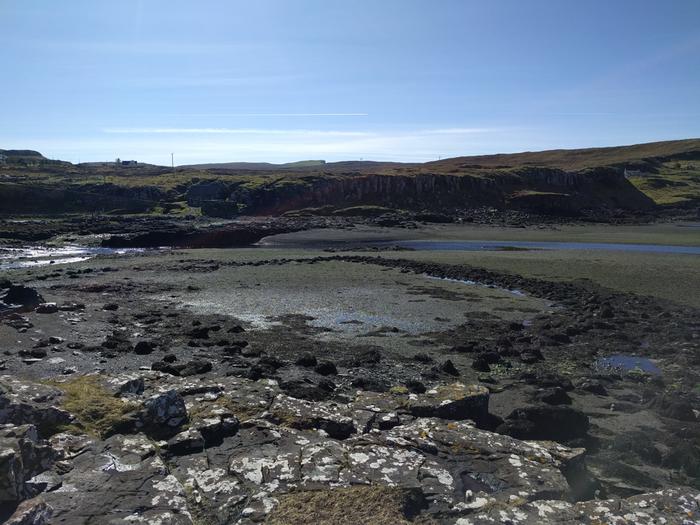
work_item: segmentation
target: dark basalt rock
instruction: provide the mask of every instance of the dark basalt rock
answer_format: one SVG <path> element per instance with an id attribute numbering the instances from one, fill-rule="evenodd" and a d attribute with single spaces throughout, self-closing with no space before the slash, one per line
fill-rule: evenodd
<path id="1" fill-rule="evenodd" d="M 354 357 L 353 362 L 354 366 L 365 366 L 377 364 L 381 361 L 381 353 L 376 349 L 369 349 L 362 352 Z"/>
<path id="2" fill-rule="evenodd" d="M 602 396 L 607 396 L 608 394 L 607 390 L 603 384 L 599 381 L 594 379 L 586 379 L 578 384 L 577 388 L 580 390 Z"/>
<path id="3" fill-rule="evenodd" d="M 335 384 L 328 379 L 324 379 L 317 381 L 307 378 L 300 378 L 281 382 L 279 386 L 284 393 L 292 397 L 312 401 L 323 401 L 328 399 L 332 396 L 335 389 Z"/>
<path id="4" fill-rule="evenodd" d="M 376 392 L 387 392 L 390 388 L 390 384 L 384 380 L 372 377 L 357 377 L 351 382 L 351 386 L 359 389 Z"/>
<path id="5" fill-rule="evenodd" d="M 473 360 L 471 365 L 473 369 L 482 372 L 490 372 L 491 368 L 487 360 L 483 356 L 479 356 Z"/>
<path id="6" fill-rule="evenodd" d="M 456 367 L 452 361 L 449 359 L 440 364 L 439 369 L 440 371 L 452 376 L 459 376 L 460 374 L 459 370 Z"/>
<path id="7" fill-rule="evenodd" d="M 664 394 L 654 399 L 652 405 L 662 416 L 683 421 L 697 421 L 698 419 L 693 410 L 693 406 L 690 401 L 681 397 L 676 394 Z"/>
<path id="8" fill-rule="evenodd" d="M 59 309 L 56 303 L 41 303 L 35 309 L 36 313 L 45 314 L 49 314 L 58 313 Z"/>
<path id="9" fill-rule="evenodd" d="M 333 362 L 325 360 L 327 361 L 322 361 L 318 363 L 314 369 L 316 373 L 325 376 L 330 375 L 334 375 L 338 374 L 336 366 Z"/>
<path id="10" fill-rule="evenodd" d="M 542 405 L 515 409 L 500 426 L 496 428 L 496 432 L 520 439 L 566 441 L 583 437 L 587 434 L 589 426 L 588 417 L 580 411 L 571 407 L 559 406 L 546 406 Z"/>
<path id="11" fill-rule="evenodd" d="M 299 366 L 308 367 L 315 367 L 317 364 L 317 360 L 315 356 L 309 352 L 305 352 L 296 360 L 295 364 Z"/>
<path id="12" fill-rule="evenodd" d="M 195 359 L 188 362 L 183 365 L 178 365 L 179 371 L 179 376 L 189 376 L 207 373 L 213 369 L 213 366 L 211 362 L 199 359 Z"/>
<path id="13" fill-rule="evenodd" d="M 564 389 L 560 387 L 551 387 L 549 388 L 543 389 L 535 393 L 535 400 L 551 405 L 569 405 L 573 402 Z"/>
<path id="14" fill-rule="evenodd" d="M 144 403 L 144 408 L 141 418 L 142 423 L 145 429 L 151 434 L 155 436 L 171 436 L 177 433 L 177 429 L 187 421 L 188 417 L 187 411 L 184 400 L 181 395 L 174 390 L 170 390 L 163 393 L 157 394 L 147 399 Z"/>
<path id="15" fill-rule="evenodd" d="M 411 379 L 406 381 L 405 385 L 411 393 L 421 394 L 426 392 L 426 388 L 424 384 L 420 381 L 415 379 Z"/>
<path id="16" fill-rule="evenodd" d="M 5 304 L 19 306 L 21 310 L 27 311 L 36 308 L 39 304 L 44 303 L 44 299 L 35 289 L 21 285 L 10 285 L 5 294 L 0 298 Z"/>
<path id="17" fill-rule="evenodd" d="M 155 349 L 155 344 L 149 341 L 139 341 L 134 347 L 134 353 L 141 355 L 146 355 L 152 353 Z"/>

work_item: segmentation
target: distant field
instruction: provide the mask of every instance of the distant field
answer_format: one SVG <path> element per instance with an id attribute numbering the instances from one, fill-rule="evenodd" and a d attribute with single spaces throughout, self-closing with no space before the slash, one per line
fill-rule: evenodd
<path id="1" fill-rule="evenodd" d="M 629 181 L 660 205 L 680 204 L 695 200 L 700 200 L 700 160 L 693 161 L 676 161 L 663 163 L 658 174 L 647 174 L 628 177 Z"/>
<path id="2" fill-rule="evenodd" d="M 401 258 L 455 264 L 463 264 L 544 279 L 565 281 L 587 279 L 602 286 L 620 291 L 653 296 L 700 308 L 700 295 L 695 291 L 700 290 L 700 257 L 693 255 L 681 255 L 638 253 L 633 254 L 616 252 L 592 251 L 563 251 L 536 251 L 514 252 L 503 251 L 483 252 L 418 252 L 386 253 L 382 257 Z"/>

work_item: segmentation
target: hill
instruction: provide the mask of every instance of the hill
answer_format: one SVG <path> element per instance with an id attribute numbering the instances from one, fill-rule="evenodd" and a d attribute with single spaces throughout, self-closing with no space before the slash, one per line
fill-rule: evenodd
<path id="1" fill-rule="evenodd" d="M 239 162 L 217 163 L 211 163 L 187 165 L 178 166 L 178 169 L 202 169 L 245 170 L 249 171 L 264 170 L 280 170 L 295 169 L 311 167 L 317 167 L 325 165 L 326 160 L 305 160 L 280 164 L 276 164 L 264 162 L 257 163 L 253 162 Z"/>
<path id="2" fill-rule="evenodd" d="M 173 169 L 155 165 L 116 166 L 110 163 L 73 164 L 48 160 L 38 152 L 10 150 L 4 153 L 7 162 L 0 164 L 0 196 L 4 214 L 44 214 L 95 211 L 190 213 L 194 211 L 216 216 L 228 217 L 238 214 L 277 214 L 306 209 L 343 213 L 367 213 L 367 207 L 448 213 L 481 207 L 509 210 L 513 209 L 557 215 L 607 214 L 648 212 L 656 205 L 675 209 L 697 207 L 700 203 L 700 138 L 626 146 L 462 157 L 420 164 L 363 161 L 327 162 L 315 160 L 283 164 L 257 163 L 225 163 L 182 166 Z"/>
<path id="3" fill-rule="evenodd" d="M 568 170 L 578 170 L 595 167 L 608 166 L 624 166 L 630 164 L 641 167 L 645 162 L 652 165 L 669 160 L 685 158 L 700 159 L 700 139 L 687 139 L 622 146 L 597 148 L 548 150 L 547 151 L 460 157 L 452 158 L 423 164 L 424 168 L 443 171 L 457 168 L 474 167 L 509 167 L 532 166 L 558 168 Z"/>

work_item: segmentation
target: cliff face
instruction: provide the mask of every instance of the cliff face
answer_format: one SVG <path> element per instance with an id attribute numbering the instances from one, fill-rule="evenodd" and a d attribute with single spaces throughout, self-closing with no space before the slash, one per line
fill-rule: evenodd
<path id="1" fill-rule="evenodd" d="M 342 206 L 373 205 L 410 209 L 444 210 L 482 206 L 490 206 L 501 209 L 512 207 L 547 213 L 578 213 L 586 209 L 609 209 L 642 210 L 653 207 L 653 202 L 628 182 L 620 170 L 604 168 L 581 172 L 567 172 L 555 169 L 528 168 L 517 171 L 483 176 L 439 174 L 397 175 L 359 175 L 340 177 L 319 178 L 298 186 L 269 186 L 249 191 L 240 197 L 247 203 L 249 213 L 269 214 L 307 207 L 330 205 Z"/>
<path id="2" fill-rule="evenodd" d="M 132 188 L 108 184 L 102 184 L 59 187 L 41 187 L 24 184 L 0 184 L 0 201 L 2 205 L 1 214 L 33 214 L 100 212 L 118 209 L 133 212 L 145 212 L 166 198 L 166 193 L 155 187 L 142 187 Z"/>

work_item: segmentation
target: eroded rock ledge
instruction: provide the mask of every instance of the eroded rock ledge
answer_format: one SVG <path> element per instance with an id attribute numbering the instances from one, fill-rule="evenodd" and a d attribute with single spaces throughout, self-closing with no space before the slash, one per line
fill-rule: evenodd
<path id="1" fill-rule="evenodd" d="M 154 524 L 227 523 L 443 523 L 456 524 L 503 523 L 524 524 L 547 523 L 697 523 L 700 515 L 700 494 L 693 490 L 671 489 L 625 499 L 576 502 L 576 485 L 586 478 L 585 449 L 572 449 L 550 441 L 523 441 L 481 429 L 473 422 L 488 415 L 488 390 L 460 384 L 438 385 L 422 394 L 360 392 L 345 402 L 300 400 L 284 393 L 276 381 L 226 377 L 204 380 L 148 371 L 120 376 L 93 375 L 81 380 L 86 400 L 104 399 L 87 412 L 76 409 L 74 378 L 48 384 L 32 383 L 9 376 L 0 376 L 0 501 L 8 524 L 72 523 L 143 523 Z"/>

